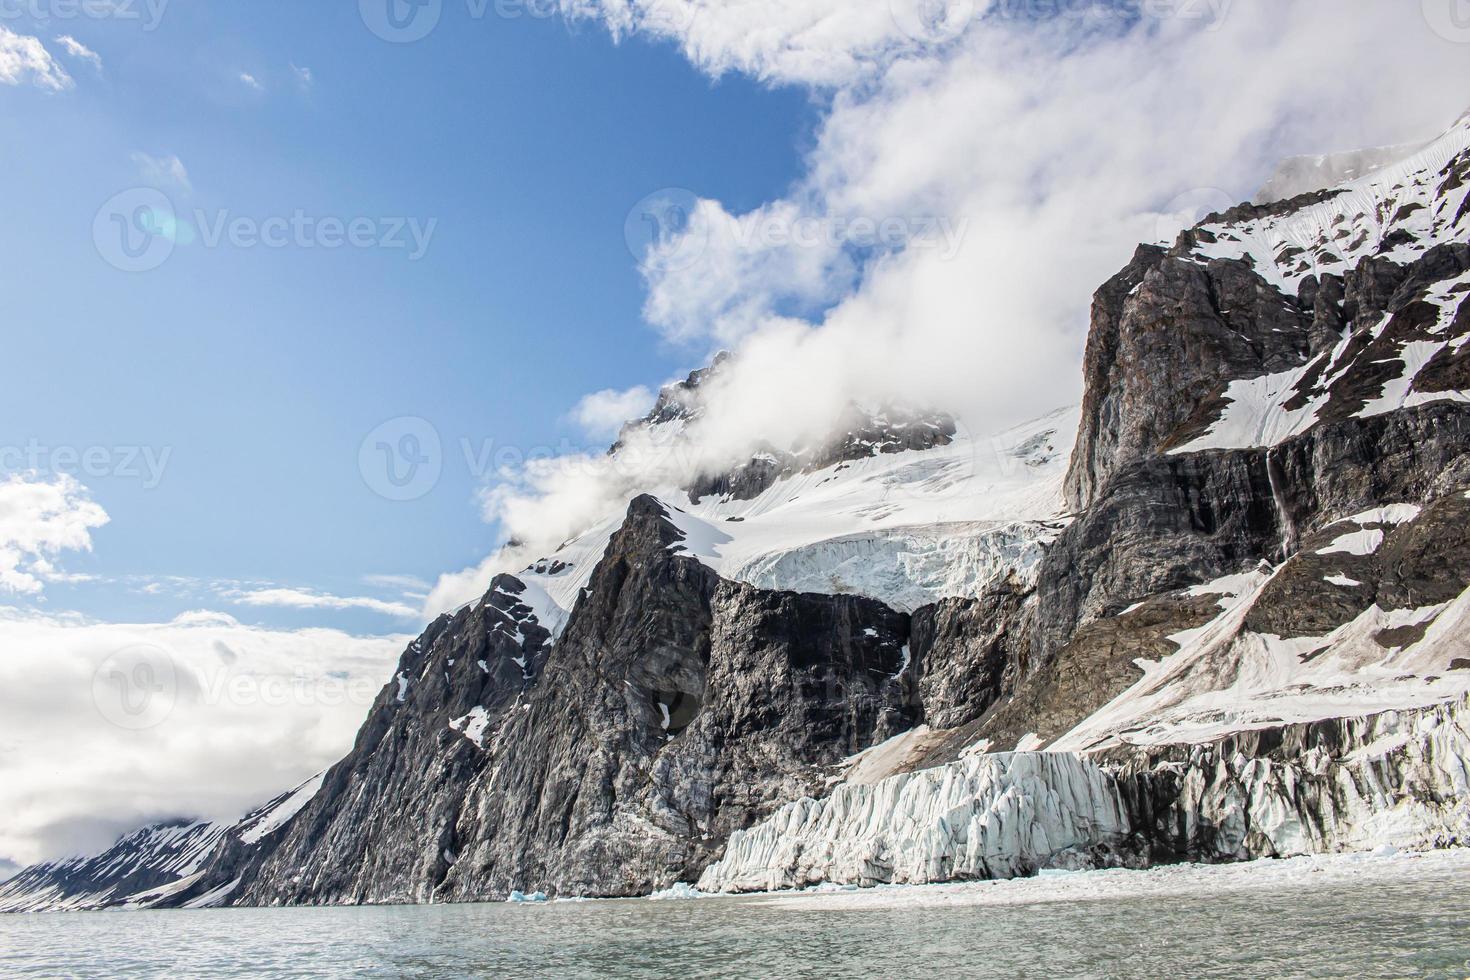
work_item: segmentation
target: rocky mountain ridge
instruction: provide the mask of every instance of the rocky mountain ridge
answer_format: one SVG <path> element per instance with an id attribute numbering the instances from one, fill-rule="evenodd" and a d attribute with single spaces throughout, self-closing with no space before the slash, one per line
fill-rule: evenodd
<path id="1" fill-rule="evenodd" d="M 157 903 L 313 904 L 493 900 L 517 890 L 563 895 L 639 895 L 682 881 L 717 890 L 1026 874 L 1044 868 L 1214 860 L 1372 846 L 1376 827 L 1407 847 L 1470 842 L 1470 736 L 1464 708 L 1470 676 L 1470 378 L 1464 374 L 1470 336 L 1470 119 L 1437 141 L 1346 186 L 1210 216 L 1167 249 L 1146 246 L 1095 295 L 1075 448 L 1066 412 L 989 440 L 926 421 L 879 419 L 831 456 L 726 473 L 708 487 L 658 487 L 520 575 L 498 577 L 482 601 L 436 620 L 406 652 L 347 755 L 291 818 L 251 845 L 232 833 Z M 636 425 L 681 425 L 690 419 L 699 372 Z"/>

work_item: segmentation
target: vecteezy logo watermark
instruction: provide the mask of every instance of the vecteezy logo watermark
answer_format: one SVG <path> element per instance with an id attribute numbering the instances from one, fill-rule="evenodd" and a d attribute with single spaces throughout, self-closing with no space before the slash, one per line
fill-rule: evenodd
<path id="1" fill-rule="evenodd" d="M 617 454 L 609 456 L 605 443 L 579 444 L 563 437 L 555 444 L 521 445 L 502 443 L 490 438 L 458 437 L 457 452 L 448 452 L 435 425 L 417 416 L 404 416 L 381 424 L 363 439 L 358 451 L 358 469 L 368 489 L 394 502 L 417 500 L 435 489 L 447 465 L 462 466 L 465 474 L 477 481 L 520 474 L 532 468 L 553 464 L 569 475 L 582 473 L 605 475 L 612 471 L 628 478 L 677 460 L 679 472 L 702 472 L 703 448 L 682 443 L 654 448 L 624 445 Z"/>
<path id="2" fill-rule="evenodd" d="M 73 477 L 139 479 L 144 490 L 151 490 L 159 486 L 172 453 L 172 446 L 161 447 L 129 445 L 109 446 L 48 446 L 33 438 L 24 445 L 0 445 L 0 472 L 52 472 Z"/>
<path id="3" fill-rule="evenodd" d="M 92 678 L 92 697 L 97 710 L 108 721 L 121 728 L 138 731 L 156 727 L 168 718 L 177 703 L 179 687 L 178 668 L 171 653 L 159 647 L 144 644 L 127 647 L 112 654 L 102 661 Z"/>
<path id="4" fill-rule="evenodd" d="M 438 218 L 314 216 L 299 208 L 289 215 L 261 217 L 235 215 L 228 209 L 195 209 L 186 216 L 179 215 L 169 197 L 154 188 L 133 188 L 112 197 L 98 210 L 93 223 L 93 241 L 100 256 L 113 267 L 126 272 L 144 272 L 159 268 L 173 255 L 177 246 L 199 244 L 208 249 L 296 248 L 333 250 L 342 248 L 404 250 L 409 261 L 419 261 L 427 252 L 438 225 Z"/>
<path id="5" fill-rule="evenodd" d="M 129 22 L 141 22 L 142 30 L 151 31 L 159 27 L 170 0 L 0 0 L 0 20 L 26 19 L 44 24 L 56 21 L 72 21 L 84 19 Z"/>
<path id="6" fill-rule="evenodd" d="M 682 188 L 665 188 L 644 197 L 628 212 L 624 228 L 625 241 L 630 252 L 637 261 L 659 271 L 676 271 L 689 268 L 702 256 L 709 242 L 709 228 L 695 193 Z"/>
<path id="7" fill-rule="evenodd" d="M 1435 33 L 1446 40 L 1459 44 L 1470 44 L 1470 0 L 1422 0 L 1423 17 Z"/>
<path id="8" fill-rule="evenodd" d="M 427 420 L 416 417 L 399 417 L 385 422 L 373 430 L 361 443 L 358 456 L 359 470 L 366 484 L 372 491 L 389 500 L 402 502 L 420 499 L 432 491 L 439 481 L 443 464 L 442 445 L 438 431 Z"/>
<path id="9" fill-rule="evenodd" d="M 957 38 L 965 31 L 976 15 L 976 0 L 890 0 L 890 9 L 894 22 L 904 34 L 916 41 L 932 45 L 942 44 Z"/>
<path id="10" fill-rule="evenodd" d="M 95 214 L 93 226 L 93 242 L 100 256 L 111 265 L 124 272 L 143 272 L 159 268 L 172 255 L 178 236 L 178 226 L 172 202 L 161 192 L 151 188 L 134 188 L 112 196 Z"/>
<path id="11" fill-rule="evenodd" d="M 434 30 L 442 15 L 443 0 L 359 0 L 359 11 L 363 22 L 371 32 L 386 41 L 397 43 L 408 43 L 421 40 Z"/>

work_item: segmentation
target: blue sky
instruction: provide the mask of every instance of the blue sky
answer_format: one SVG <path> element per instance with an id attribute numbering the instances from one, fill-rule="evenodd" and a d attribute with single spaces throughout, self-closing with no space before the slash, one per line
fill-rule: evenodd
<path id="1" fill-rule="evenodd" d="M 156 621 L 205 604 L 243 619 L 287 626 L 324 622 L 356 631 L 400 630 L 414 625 L 376 611 L 223 606 L 202 583 L 149 584 L 161 576 L 306 588 L 339 595 L 398 598 L 399 588 L 364 576 L 409 576 L 424 581 L 483 558 L 498 532 L 480 519 L 476 477 L 463 452 L 588 444 L 566 413 L 589 390 L 656 384 L 701 360 L 706 347 L 669 345 L 640 321 L 643 285 L 623 232 L 630 208 L 651 191 L 680 186 L 744 209 L 782 193 L 795 177 L 817 112 L 809 94 L 732 75 L 711 81 L 665 42 L 628 39 L 617 45 L 600 26 L 535 16 L 477 18 L 451 3 L 435 32 L 415 44 L 388 43 L 367 30 L 354 4 L 173 2 L 153 30 L 122 20 L 7 20 L 15 33 L 72 37 L 100 56 L 102 68 L 58 55 L 75 83 L 68 91 L 0 85 L 0 108 L 10 133 L 0 149 L 12 189 L 0 235 L 8 377 L 0 392 L 1 442 L 14 448 L 106 447 L 120 474 L 77 474 L 112 520 L 93 534 L 93 552 L 66 555 L 64 571 L 100 576 L 99 582 L 49 584 L 38 603 L 113 620 Z M 93 218 L 116 193 L 156 186 L 183 216 L 372 218 L 380 235 L 398 218 L 433 231 L 420 259 L 407 249 L 204 244 L 206 227 L 153 270 L 127 274 L 104 262 L 93 242 Z M 401 415 L 429 419 L 442 439 L 443 473 L 433 491 L 409 502 L 383 500 L 358 472 L 359 444 L 378 424 Z"/>

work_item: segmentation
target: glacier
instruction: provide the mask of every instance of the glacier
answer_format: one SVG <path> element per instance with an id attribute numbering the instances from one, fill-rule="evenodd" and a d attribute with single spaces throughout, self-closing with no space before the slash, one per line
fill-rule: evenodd
<path id="1" fill-rule="evenodd" d="M 1095 755 L 1072 752 L 981 753 L 938 768 L 894 775 L 871 785 L 843 784 L 825 798 L 796 800 L 750 830 L 733 833 L 722 859 L 706 869 L 696 886 L 704 893 L 788 890 L 825 883 L 863 886 L 1013 878 L 1048 869 L 1137 868 L 1164 859 L 1234 861 L 1392 848 L 1425 849 L 1470 845 L 1470 697 L 1425 708 L 1300 725 L 1203 744 Z"/>

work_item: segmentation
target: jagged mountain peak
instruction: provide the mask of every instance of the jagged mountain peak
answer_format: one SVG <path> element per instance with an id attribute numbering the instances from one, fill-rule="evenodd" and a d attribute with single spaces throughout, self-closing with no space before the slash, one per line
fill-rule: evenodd
<path id="1" fill-rule="evenodd" d="M 1417 404 L 1470 399 L 1463 340 L 1470 328 L 1462 309 L 1470 263 L 1470 122 L 1464 119 L 1432 143 L 1373 174 L 1335 188 L 1265 205 L 1244 204 L 1212 216 L 1182 233 L 1172 249 L 1146 248 L 1095 296 L 1085 367 L 1088 395 L 1066 492 L 1074 510 L 1086 508 L 1113 472 L 1151 453 L 1274 445 L 1324 421 L 1381 414 Z M 1171 325 L 1167 343 L 1159 332 L 1162 322 Z"/>
<path id="2" fill-rule="evenodd" d="M 709 380 L 717 376 L 734 355 L 728 351 L 719 351 L 707 366 L 694 370 L 683 380 L 666 385 L 661 388 L 654 405 L 643 418 L 628 421 L 623 425 L 618 438 L 608 450 L 609 455 L 618 453 L 632 433 L 638 430 L 679 422 L 685 423 L 702 415 L 701 388 Z"/>

